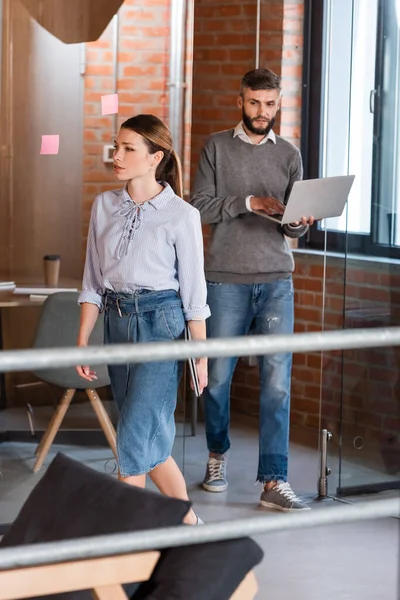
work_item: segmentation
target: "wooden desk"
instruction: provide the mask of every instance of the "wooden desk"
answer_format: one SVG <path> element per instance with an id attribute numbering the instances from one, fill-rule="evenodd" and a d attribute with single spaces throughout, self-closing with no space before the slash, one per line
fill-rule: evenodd
<path id="1" fill-rule="evenodd" d="M 2 314 L 2 309 L 14 309 L 24 307 L 37 307 L 42 305 L 44 301 L 44 298 L 30 299 L 29 295 L 14 294 L 12 289 L 4 290 L 0 290 L 0 351 L 4 349 Z M 0 372 L 0 409 L 5 409 L 7 406 L 6 373 Z M 81 284 L 81 280 L 69 279 L 61 279 L 59 282 L 59 288 L 77 288 L 79 291 Z M 44 288 L 46 287 L 41 280 L 30 280 L 28 281 L 16 282 L 18 287 L 39 287 Z"/>

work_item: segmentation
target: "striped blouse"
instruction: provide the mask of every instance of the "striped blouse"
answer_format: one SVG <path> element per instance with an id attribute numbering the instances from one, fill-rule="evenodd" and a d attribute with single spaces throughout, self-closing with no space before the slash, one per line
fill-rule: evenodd
<path id="1" fill-rule="evenodd" d="M 177 196 L 168 184 L 163 183 L 164 189 L 159 195 L 142 205 L 136 204 L 125 189 L 104 192 L 94 200 L 90 221 L 82 291 L 79 297 L 79 303 L 93 303 L 102 311 L 104 307 L 104 296 L 107 290 L 131 293 L 140 289 L 179 291 L 186 320 L 204 320 L 211 314 L 206 301 L 206 286 L 203 261 L 203 242 L 200 216 L 199 211 Z"/>

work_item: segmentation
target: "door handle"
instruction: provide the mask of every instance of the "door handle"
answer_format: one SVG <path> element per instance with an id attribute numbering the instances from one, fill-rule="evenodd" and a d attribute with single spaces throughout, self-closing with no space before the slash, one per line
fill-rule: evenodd
<path id="1" fill-rule="evenodd" d="M 371 114 L 374 114 L 375 110 L 375 98 L 378 90 L 374 89 L 370 91 L 369 104 L 369 109 Z"/>

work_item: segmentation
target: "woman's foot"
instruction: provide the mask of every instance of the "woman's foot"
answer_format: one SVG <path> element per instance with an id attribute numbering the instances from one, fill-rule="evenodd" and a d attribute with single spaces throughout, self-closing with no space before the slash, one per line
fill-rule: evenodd
<path id="1" fill-rule="evenodd" d="M 194 513 L 195 512 L 191 509 L 184 519 L 184 523 L 188 525 L 196 526 L 199 525 L 204 525 L 204 523 L 200 517 Z"/>
<path id="2" fill-rule="evenodd" d="M 190 510 L 186 515 L 183 521 L 185 524 L 190 525 L 197 525 L 198 523 L 198 518 L 196 514 L 194 513 L 193 509 L 190 509 Z"/>

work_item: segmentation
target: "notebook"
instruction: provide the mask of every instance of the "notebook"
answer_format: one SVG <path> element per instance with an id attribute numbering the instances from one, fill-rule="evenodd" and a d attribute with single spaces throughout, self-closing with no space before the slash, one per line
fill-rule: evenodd
<path id="1" fill-rule="evenodd" d="M 196 363 L 195 359 L 189 357 L 188 361 L 190 373 L 190 377 L 193 384 L 194 392 L 197 398 L 201 396 L 198 376 L 197 374 Z M 186 322 L 185 329 L 185 341 L 189 341 L 192 339 L 188 325 Z"/>

